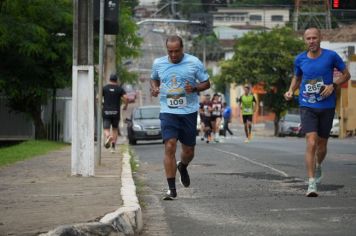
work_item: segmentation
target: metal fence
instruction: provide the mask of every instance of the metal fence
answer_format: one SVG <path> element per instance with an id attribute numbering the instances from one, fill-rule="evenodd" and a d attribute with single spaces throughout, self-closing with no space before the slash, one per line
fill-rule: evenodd
<path id="1" fill-rule="evenodd" d="M 46 105 L 42 107 L 42 119 L 44 123 L 46 129 L 47 135 L 47 139 L 50 140 L 56 141 L 71 142 L 71 111 L 72 97 L 56 97 L 51 99 L 50 99 Z"/>
<path id="2" fill-rule="evenodd" d="M 67 142 L 71 142 L 71 115 L 72 97 L 56 97 L 49 100 L 47 104 L 42 106 L 42 118 L 47 134 L 47 139 L 49 140 Z M 0 97 L 0 140 L 26 140 L 35 138 L 35 128 L 32 119 L 27 114 L 11 111 L 6 105 L 6 97 Z"/>

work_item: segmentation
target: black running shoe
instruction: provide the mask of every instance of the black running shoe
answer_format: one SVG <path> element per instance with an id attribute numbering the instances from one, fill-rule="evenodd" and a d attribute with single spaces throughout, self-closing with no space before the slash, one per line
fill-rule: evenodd
<path id="1" fill-rule="evenodd" d="M 163 200 L 172 200 L 176 199 L 177 195 L 176 190 L 172 189 L 173 190 L 168 190 L 165 194 L 163 198 Z"/>
<path id="2" fill-rule="evenodd" d="M 187 170 L 187 166 L 186 168 L 181 161 L 178 161 L 177 164 L 177 168 L 180 173 L 180 180 L 181 184 L 185 187 L 189 187 L 190 183 L 190 178 Z"/>

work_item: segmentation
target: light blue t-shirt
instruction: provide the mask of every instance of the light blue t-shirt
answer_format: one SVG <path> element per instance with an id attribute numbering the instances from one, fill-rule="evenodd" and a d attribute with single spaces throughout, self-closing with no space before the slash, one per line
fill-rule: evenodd
<path id="1" fill-rule="evenodd" d="M 176 64 L 170 62 L 168 56 L 157 58 L 154 62 L 152 67 L 151 80 L 160 80 L 160 97 L 161 113 L 186 114 L 192 113 L 198 111 L 199 107 L 199 100 L 196 92 L 186 94 L 184 88 L 187 81 L 188 83 L 194 87 L 199 83 L 209 80 L 209 76 L 201 61 L 196 57 L 185 53 L 184 56 L 180 62 Z"/>
<path id="2" fill-rule="evenodd" d="M 303 77 L 299 89 L 300 90 L 299 97 L 299 105 L 302 106 L 307 107 L 324 109 L 329 108 L 335 108 L 336 102 L 336 96 L 335 91 L 329 96 L 325 98 L 319 95 L 321 94 L 320 88 L 325 85 L 329 85 L 333 83 L 333 78 L 334 68 L 342 72 L 346 67 L 340 56 L 336 52 L 326 49 L 322 49 L 321 54 L 318 58 L 312 59 L 307 56 L 307 52 L 303 52 L 296 57 L 294 64 L 294 75 Z"/>

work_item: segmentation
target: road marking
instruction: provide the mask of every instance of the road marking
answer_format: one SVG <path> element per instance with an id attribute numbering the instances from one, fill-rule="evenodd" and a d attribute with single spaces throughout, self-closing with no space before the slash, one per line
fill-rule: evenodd
<path id="1" fill-rule="evenodd" d="M 303 211 L 312 211 L 329 210 L 355 210 L 356 208 L 354 207 L 350 207 L 350 206 L 348 207 L 323 207 L 305 208 L 293 208 L 275 209 L 270 209 L 271 212 L 282 212 L 286 211 L 290 212 Z"/>
<path id="2" fill-rule="evenodd" d="M 288 177 L 288 174 L 281 170 L 279 170 L 273 167 L 263 163 L 256 161 L 244 156 L 234 153 L 222 150 L 223 149 L 213 148 L 217 151 L 225 153 L 239 158 L 254 164 L 257 165 L 267 168 L 276 172 L 284 176 L 284 177 Z"/>

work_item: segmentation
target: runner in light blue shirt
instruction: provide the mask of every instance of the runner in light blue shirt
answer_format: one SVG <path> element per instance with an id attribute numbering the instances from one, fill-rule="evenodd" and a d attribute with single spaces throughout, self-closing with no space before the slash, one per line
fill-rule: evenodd
<path id="1" fill-rule="evenodd" d="M 209 77 L 201 61 L 196 57 L 186 53 L 184 53 L 182 59 L 179 63 L 172 63 L 169 56 L 162 57 L 155 60 L 152 69 L 151 79 L 160 81 L 160 97 L 161 113 L 186 114 L 192 113 L 198 111 L 199 107 L 199 99 L 197 95 L 197 92 L 191 93 L 185 91 L 185 86 L 188 82 L 191 86 L 196 87 L 198 83 L 208 81 Z"/>
<path id="2" fill-rule="evenodd" d="M 174 200 L 177 196 L 175 180 L 177 168 L 180 173 L 180 181 L 184 187 L 189 187 L 190 183 L 190 179 L 187 168 L 194 157 L 194 152 L 196 141 L 197 112 L 199 108 L 199 103 L 198 92 L 211 88 L 210 87 L 209 77 L 201 61 L 197 58 L 183 52 L 183 40 L 178 36 L 169 36 L 166 41 L 166 46 L 168 55 L 155 60 L 152 67 L 151 82 L 151 95 L 156 97 L 160 94 L 160 99 L 161 111 L 160 115 L 162 136 L 165 146 L 164 163 L 165 171 L 169 189 L 162 199 L 167 200 Z M 177 139 L 182 143 L 181 159 L 177 164 L 175 155 L 177 146 Z"/>

